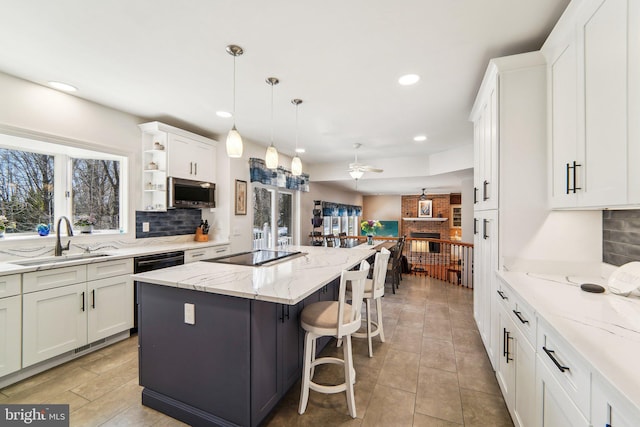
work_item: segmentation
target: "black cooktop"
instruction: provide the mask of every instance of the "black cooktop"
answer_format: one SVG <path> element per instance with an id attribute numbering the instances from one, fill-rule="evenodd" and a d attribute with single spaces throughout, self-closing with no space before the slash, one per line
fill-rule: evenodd
<path id="1" fill-rule="evenodd" d="M 299 251 L 289 252 L 291 251 L 273 250 L 257 250 L 253 251 L 228 255 L 216 258 L 202 260 L 206 262 L 222 263 L 251 266 L 257 266 L 292 256 L 300 253 Z"/>

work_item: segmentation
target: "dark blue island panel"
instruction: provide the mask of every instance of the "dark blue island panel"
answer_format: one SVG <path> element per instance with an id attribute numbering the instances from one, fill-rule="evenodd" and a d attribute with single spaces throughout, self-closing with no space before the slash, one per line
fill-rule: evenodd
<path id="1" fill-rule="evenodd" d="M 304 333 L 300 327 L 299 316 L 305 304 L 328 299 L 335 299 L 338 283 L 337 279 L 296 305 L 286 305 L 144 283 L 139 282 L 139 380 L 144 389 L 142 395 L 143 404 L 192 425 L 203 426 L 257 426 L 301 376 Z M 195 304 L 195 325 L 185 323 L 184 303 Z M 318 353 L 327 341 L 318 343 Z"/>

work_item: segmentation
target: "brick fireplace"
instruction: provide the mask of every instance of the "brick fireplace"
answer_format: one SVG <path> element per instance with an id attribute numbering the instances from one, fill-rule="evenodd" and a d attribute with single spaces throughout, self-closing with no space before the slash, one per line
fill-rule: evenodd
<path id="1" fill-rule="evenodd" d="M 460 204 L 460 194 L 428 194 L 427 198 L 432 201 L 432 218 L 448 218 L 443 221 L 423 221 L 401 220 L 400 235 L 411 236 L 411 233 L 439 233 L 442 239 L 448 240 L 452 232 L 451 228 L 450 209 L 451 204 Z M 409 195 L 401 197 L 402 211 L 402 218 L 418 218 L 418 202 L 421 195 Z"/>

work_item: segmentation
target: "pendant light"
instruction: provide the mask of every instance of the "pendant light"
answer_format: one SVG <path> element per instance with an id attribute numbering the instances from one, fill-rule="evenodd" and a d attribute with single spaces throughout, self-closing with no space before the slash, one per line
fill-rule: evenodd
<path id="1" fill-rule="evenodd" d="M 426 188 L 422 188 L 422 193 L 419 199 L 420 200 L 427 200 L 427 195 L 425 193 Z"/>
<path id="2" fill-rule="evenodd" d="M 233 126 L 227 135 L 226 144 L 227 155 L 231 158 L 238 158 L 242 157 L 243 149 L 243 141 L 238 131 L 237 131 L 235 122 L 236 116 L 236 57 L 243 55 L 243 49 L 236 45 L 229 45 L 225 48 L 227 52 L 234 57 L 233 76 Z"/>
<path id="3" fill-rule="evenodd" d="M 273 99 L 273 90 L 274 86 L 278 84 L 279 80 L 274 77 L 270 77 L 265 80 L 271 87 L 271 143 L 266 152 L 265 159 L 266 167 L 270 169 L 276 169 L 278 166 L 278 153 L 273 143 L 273 130 L 274 126 L 273 113 L 274 109 L 273 104 L 274 104 Z"/>
<path id="4" fill-rule="evenodd" d="M 298 155 L 298 105 L 304 102 L 300 99 L 294 99 L 290 102 L 295 105 L 296 109 L 296 134 L 295 147 L 296 151 L 291 163 L 291 167 L 292 175 L 297 176 L 302 175 L 302 165 L 300 157 Z"/>

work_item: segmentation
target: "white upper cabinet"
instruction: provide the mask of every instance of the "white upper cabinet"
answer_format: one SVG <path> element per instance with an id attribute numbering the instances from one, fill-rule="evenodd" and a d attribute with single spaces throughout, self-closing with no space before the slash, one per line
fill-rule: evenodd
<path id="1" fill-rule="evenodd" d="M 486 79 L 486 94 L 481 105 L 478 106 L 474 122 L 474 137 L 475 141 L 474 150 L 475 157 L 474 170 L 474 210 L 494 209 L 498 208 L 498 166 L 497 103 L 498 81 L 497 69 L 493 69 L 489 78 Z"/>
<path id="2" fill-rule="evenodd" d="M 550 178 L 551 206 L 555 208 L 591 208 L 626 205 L 640 201 L 639 196 L 629 197 L 636 185 L 632 179 L 629 154 L 637 151 L 638 139 L 630 134 L 630 112 L 637 107 L 637 99 L 630 97 L 630 78 L 635 58 L 639 53 L 630 49 L 636 42 L 637 22 L 628 17 L 632 1 L 618 0 L 585 0 L 572 2 L 542 48 L 548 63 L 549 105 Z"/>
<path id="3" fill-rule="evenodd" d="M 210 182 L 216 182 L 215 166 L 216 164 L 216 150 L 214 145 L 179 135 L 173 134 L 169 134 L 169 166 L 168 175 L 173 177 Z"/>

